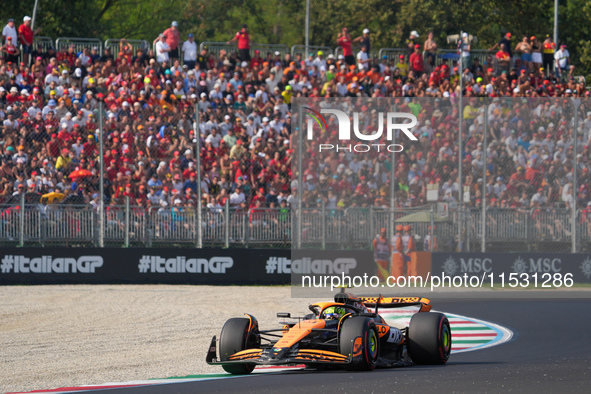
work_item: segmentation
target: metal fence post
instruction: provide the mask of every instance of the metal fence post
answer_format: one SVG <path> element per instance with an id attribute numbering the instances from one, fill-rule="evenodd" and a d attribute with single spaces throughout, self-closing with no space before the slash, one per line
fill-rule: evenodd
<path id="1" fill-rule="evenodd" d="M 374 209 L 373 205 L 369 207 L 369 230 L 368 239 L 370 243 L 370 248 L 372 245 L 372 238 L 373 234 L 376 234 L 380 232 L 378 231 L 374 231 L 374 226 L 375 228 L 374 221 Z"/>
<path id="2" fill-rule="evenodd" d="M 463 41 L 459 48 L 460 56 L 459 60 L 460 86 L 459 103 L 458 107 L 459 117 L 459 135 L 458 142 L 459 146 L 458 155 L 458 179 L 459 193 L 458 200 L 460 207 L 463 208 L 463 193 L 464 193 L 462 180 L 463 176 L 462 172 L 463 168 L 462 158 L 463 142 L 463 112 L 462 107 L 463 85 L 463 72 L 462 59 Z M 458 240 L 459 252 L 463 252 L 463 245 L 462 240 L 463 234 L 463 218 L 464 220 L 463 209 L 460 209 L 460 220 L 458 224 Z M 461 41 L 463 32 L 460 32 L 460 39 Z"/>
<path id="3" fill-rule="evenodd" d="M 45 244 L 47 236 L 48 231 L 47 228 L 48 224 L 47 222 L 48 220 L 47 215 L 41 215 L 41 211 L 40 213 L 39 211 L 40 234 L 40 245 L 43 247 L 47 246 Z"/>
<path id="4" fill-rule="evenodd" d="M 326 250 L 326 217 L 325 202 L 323 198 L 321 205 L 321 221 L 322 233 L 321 237 L 322 241 L 322 250 Z"/>
<path id="5" fill-rule="evenodd" d="M 24 247 L 24 243 L 25 221 L 25 197 L 24 193 L 20 193 L 20 211 L 19 224 L 20 230 L 19 241 L 19 245 L 20 247 Z"/>
<path id="6" fill-rule="evenodd" d="M 526 216 L 526 236 L 528 248 L 528 251 L 531 251 L 531 244 L 530 240 L 532 231 L 531 232 L 532 221 L 533 209 L 529 210 L 529 215 Z"/>
<path id="7" fill-rule="evenodd" d="M 90 214 L 91 222 L 90 228 L 91 230 L 91 237 L 93 245 L 94 246 L 96 246 L 96 237 L 95 239 L 96 233 L 96 226 L 95 222 L 96 218 L 96 213 L 94 212 L 92 212 L 91 216 Z"/>
<path id="8" fill-rule="evenodd" d="M 577 165 L 578 143 L 578 121 L 579 107 L 580 101 L 574 98 L 571 102 L 573 106 L 574 110 L 574 118 L 573 137 L 574 141 L 573 156 L 573 184 L 572 191 L 571 218 L 571 252 L 576 253 L 577 249 L 576 234 L 577 200 L 577 184 L 578 186 L 577 178 L 578 174 L 577 170 L 578 164 Z"/>
<path id="9" fill-rule="evenodd" d="M 304 150 L 303 143 L 303 117 L 302 104 L 298 102 L 298 123 L 296 128 L 298 137 L 298 145 L 297 184 L 297 191 L 296 195 L 297 199 L 296 220 L 297 225 L 296 244 L 297 249 L 301 249 L 302 245 L 302 197 L 303 193 L 302 186 L 303 188 L 302 163 L 302 158 Z"/>
<path id="10" fill-rule="evenodd" d="M 147 212 L 147 223 L 146 240 L 146 244 L 148 247 L 152 247 L 153 233 L 153 229 L 154 227 L 152 217 L 152 208 L 150 208 Z"/>
<path id="11" fill-rule="evenodd" d="M 486 175 L 487 171 L 487 144 L 488 122 L 488 116 L 489 104 L 485 106 L 484 117 L 484 122 L 483 161 L 483 171 L 482 194 L 481 200 L 482 204 L 481 225 L 481 252 L 484 253 L 486 252 L 486 195 L 487 179 Z"/>
<path id="12" fill-rule="evenodd" d="M 309 31 L 310 11 L 310 0 L 307 0 L 306 3 L 305 27 L 305 52 L 306 57 L 308 55 L 309 45 Z"/>
<path id="13" fill-rule="evenodd" d="M 394 148 L 391 153 L 391 158 L 390 189 L 390 215 L 388 224 L 388 232 L 391 238 L 394 234 L 395 226 L 395 182 L 396 178 L 395 174 L 396 168 L 396 151 Z M 392 134 L 392 144 L 396 144 L 396 133 L 395 130 Z"/>
<path id="14" fill-rule="evenodd" d="M 435 203 L 433 202 L 431 203 L 430 216 L 430 232 L 429 237 L 430 235 L 429 250 L 431 252 L 433 252 L 434 236 L 434 207 Z"/>
<path id="15" fill-rule="evenodd" d="M 125 240 L 124 247 L 129 247 L 129 240 L 130 220 L 130 205 L 129 196 L 125 196 Z"/>
<path id="16" fill-rule="evenodd" d="M 101 98 L 99 101 L 99 112 L 98 116 L 99 120 L 99 152 L 100 158 L 99 162 L 100 168 L 99 191 L 100 191 L 99 210 L 99 247 L 103 248 L 104 246 L 105 221 L 104 202 L 104 155 L 103 151 L 104 147 L 103 120 L 103 101 Z"/>
<path id="17" fill-rule="evenodd" d="M 224 246 L 225 248 L 229 248 L 229 242 L 230 220 L 229 199 L 230 198 L 226 198 L 224 210 Z"/>
<path id="18" fill-rule="evenodd" d="M 250 208 L 247 212 L 246 210 L 246 215 L 242 215 L 243 217 L 243 222 L 246 224 L 244 225 L 245 231 L 245 243 L 246 247 L 249 247 L 250 236 L 250 225 L 251 221 L 250 220 L 251 211 Z"/>
<path id="19" fill-rule="evenodd" d="M 196 241 L 196 248 L 202 248 L 202 205 L 201 176 L 201 171 L 200 148 L 200 136 L 201 138 L 199 121 L 200 123 L 199 115 L 198 104 L 195 104 L 195 124 L 196 148 L 195 156 L 196 158 L 197 180 L 197 212 Z"/>
<path id="20" fill-rule="evenodd" d="M 471 244 L 470 246 L 471 238 L 471 233 L 470 228 L 472 227 L 466 224 L 465 224 L 464 228 L 465 238 L 466 252 L 471 252 Z M 465 222 L 469 223 L 471 219 L 471 212 L 467 204 L 463 202 L 463 208 L 462 206 L 463 212 L 464 222 Z"/>

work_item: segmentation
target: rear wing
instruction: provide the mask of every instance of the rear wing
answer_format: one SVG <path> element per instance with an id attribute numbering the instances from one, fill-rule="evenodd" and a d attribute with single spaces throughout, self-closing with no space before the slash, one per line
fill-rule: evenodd
<path id="1" fill-rule="evenodd" d="M 429 299 L 420 297 L 384 297 L 380 295 L 379 297 L 358 297 L 350 293 L 339 293 L 335 295 L 335 302 L 338 302 L 353 305 L 356 303 L 360 303 L 369 308 L 397 308 L 411 306 L 420 306 L 420 312 L 427 312 L 431 310 L 432 306 Z"/>

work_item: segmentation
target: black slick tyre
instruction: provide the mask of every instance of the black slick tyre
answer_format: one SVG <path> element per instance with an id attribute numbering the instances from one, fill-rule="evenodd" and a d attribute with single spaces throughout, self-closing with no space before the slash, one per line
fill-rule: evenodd
<path id="1" fill-rule="evenodd" d="M 226 361 L 232 355 L 238 352 L 246 349 L 253 348 L 252 344 L 254 340 L 252 337 L 254 333 L 249 332 L 250 320 L 247 318 L 234 318 L 227 320 L 222 329 L 219 341 L 220 357 L 220 361 Z M 241 375 L 250 373 L 255 369 L 255 364 L 249 363 L 242 364 L 222 365 L 223 369 L 228 373 Z"/>
<path id="2" fill-rule="evenodd" d="M 408 353 L 414 364 L 421 365 L 440 365 L 445 364 L 448 360 L 450 355 L 452 342 L 450 325 L 446 315 L 439 313 L 424 312 L 417 313 L 412 317 L 409 325 L 407 349 Z"/>
<path id="3" fill-rule="evenodd" d="M 343 321 L 339 334 L 339 353 L 347 356 L 351 356 L 352 362 L 346 366 L 346 370 L 359 371 L 366 371 L 374 369 L 379 358 L 379 339 L 378 332 L 373 319 L 365 317 L 352 317 Z M 359 336 L 361 339 L 360 346 L 354 342 Z"/>

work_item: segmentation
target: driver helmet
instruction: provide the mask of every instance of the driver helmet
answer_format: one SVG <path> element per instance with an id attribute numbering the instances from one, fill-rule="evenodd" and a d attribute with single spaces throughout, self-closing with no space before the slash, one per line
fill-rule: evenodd
<path id="1" fill-rule="evenodd" d="M 403 231 L 403 226 L 399 224 L 399 225 L 396 226 L 396 230 L 397 232 L 399 231 Z"/>
<path id="2" fill-rule="evenodd" d="M 344 307 L 336 306 L 332 306 L 327 308 L 324 310 L 324 319 L 329 320 L 339 320 L 347 313 Z"/>
<path id="3" fill-rule="evenodd" d="M 411 226 L 409 225 L 405 225 L 404 227 L 404 231 L 408 232 L 409 231 L 411 230 Z"/>

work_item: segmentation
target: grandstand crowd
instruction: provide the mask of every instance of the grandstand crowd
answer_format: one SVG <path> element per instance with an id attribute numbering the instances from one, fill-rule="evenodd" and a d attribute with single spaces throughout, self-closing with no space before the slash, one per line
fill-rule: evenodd
<path id="1" fill-rule="evenodd" d="M 436 63 L 438 47 L 431 32 L 424 37 L 414 30 L 406 43 L 408 51 L 395 59 L 370 57 L 371 33 L 367 28 L 360 37 L 352 38 L 344 27 L 336 42 L 343 50 L 338 56 L 317 51 L 307 56 L 251 51 L 248 29 L 244 25 L 230 41 L 237 41 L 237 49 L 214 53 L 198 47 L 192 34 L 182 34 L 176 21 L 154 41 L 155 50 L 132 47 L 123 39 L 118 50 L 99 53 L 98 47 L 49 49 L 34 46 L 29 17 L 18 27 L 11 19 L 3 30 L 0 69 L 0 201 L 6 202 L 23 193 L 49 194 L 44 203 L 59 202 L 71 194 L 96 207 L 99 200 L 99 160 L 104 160 L 106 203 L 121 206 L 127 195 L 137 207 L 192 209 L 197 203 L 197 170 L 202 174 L 203 207 L 222 208 L 227 200 L 237 210 L 289 207 L 298 184 L 292 183 L 292 99 L 302 97 L 392 98 L 399 110 L 415 113 L 420 122 L 413 131 L 419 140 L 397 155 L 395 170 L 396 205 L 402 207 L 425 205 L 428 183 L 439 183 L 441 201 L 458 201 L 458 154 L 463 155 L 463 183 L 470 188 L 470 205 L 479 206 L 482 198 L 483 166 L 487 174 L 487 204 L 492 207 L 523 208 L 564 206 L 586 208 L 591 191 L 590 162 L 591 112 L 581 114 L 577 131 L 578 147 L 574 153 L 574 115 L 571 98 L 591 95 L 582 81 L 576 79 L 565 44 L 558 47 L 548 38 L 525 37 L 516 44 L 509 33 L 497 45 L 498 51 L 484 62 L 471 58 L 469 39 L 460 44 L 461 68 L 456 58 Z M 322 157 L 314 155 L 305 163 L 303 199 L 314 204 L 324 199 L 329 210 L 358 205 L 390 206 L 391 156 L 382 152 L 373 156 L 343 152 Z M 463 84 L 464 146 L 458 147 L 458 99 L 461 77 Z M 104 101 L 104 155 L 99 157 L 99 101 Z M 201 138 L 201 170 L 195 167 L 195 138 Z M 573 190 L 573 154 L 579 163 L 578 190 Z M 484 147 L 484 111 L 489 119 L 487 142 Z M 485 107 L 480 98 L 489 98 Z"/>

